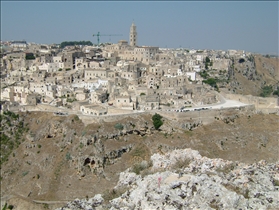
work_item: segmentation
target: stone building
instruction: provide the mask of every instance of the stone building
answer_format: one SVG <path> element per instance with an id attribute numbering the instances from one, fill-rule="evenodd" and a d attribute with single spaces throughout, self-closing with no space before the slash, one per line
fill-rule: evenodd
<path id="1" fill-rule="evenodd" d="M 122 95 L 124 96 L 117 96 L 115 97 L 115 101 L 114 105 L 119 108 L 131 110 L 135 110 L 136 108 L 136 103 L 132 101 L 131 96 L 127 95 Z"/>
<path id="2" fill-rule="evenodd" d="M 105 107 L 98 105 L 81 105 L 80 107 L 80 111 L 85 114 L 96 116 L 106 115 L 108 111 L 109 110 Z"/>
<path id="3" fill-rule="evenodd" d="M 103 68 L 99 68 L 97 69 L 85 69 L 84 72 L 84 80 L 86 81 L 96 78 L 107 78 L 108 74 L 108 72 L 109 70 Z M 113 76 L 112 73 L 111 76 Z"/>

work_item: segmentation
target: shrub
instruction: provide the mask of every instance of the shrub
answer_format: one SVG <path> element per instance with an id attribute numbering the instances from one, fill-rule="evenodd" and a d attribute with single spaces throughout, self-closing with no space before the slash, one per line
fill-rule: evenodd
<path id="1" fill-rule="evenodd" d="M 152 116 L 153 124 L 156 130 L 157 130 L 163 125 L 163 121 L 161 120 L 162 118 L 162 116 L 156 113 Z"/>
<path id="2" fill-rule="evenodd" d="M 204 83 L 208 84 L 213 87 L 216 87 L 218 85 L 216 83 L 218 82 L 213 78 L 208 78 L 207 80 L 203 80 Z"/>
<path id="3" fill-rule="evenodd" d="M 140 173 L 140 172 L 147 168 L 147 165 L 146 165 L 142 163 L 137 163 L 132 166 L 131 171 L 137 174 L 138 176 Z"/>
<path id="4" fill-rule="evenodd" d="M 126 187 L 121 187 L 123 188 L 118 188 L 116 189 L 114 188 L 110 190 L 108 188 L 102 195 L 103 199 L 104 197 L 105 202 L 109 202 L 108 201 L 121 196 L 123 194 L 128 190 Z"/>
<path id="5" fill-rule="evenodd" d="M 271 85 L 267 86 L 262 87 L 262 92 L 260 94 L 261 97 L 268 97 L 273 91 L 273 89 Z"/>
<path id="6" fill-rule="evenodd" d="M 26 176 L 29 172 L 30 171 L 26 171 L 22 173 L 22 176 Z"/>
<path id="7" fill-rule="evenodd" d="M 191 162 L 191 159 L 185 158 L 184 160 L 182 159 L 178 159 L 172 167 L 174 169 L 182 169 L 188 167 Z"/>
<path id="8" fill-rule="evenodd" d="M 66 160 L 68 161 L 72 159 L 72 158 L 69 152 L 66 154 Z"/>
<path id="9" fill-rule="evenodd" d="M 72 103 L 73 102 L 78 100 L 75 98 L 67 98 L 66 102 Z"/>
<path id="10" fill-rule="evenodd" d="M 199 73 L 201 77 L 204 77 L 202 78 L 206 79 L 210 76 L 209 75 L 205 70 Z"/>
<path id="11" fill-rule="evenodd" d="M 123 130 L 124 126 L 122 124 L 118 123 L 117 124 L 116 123 L 114 127 L 119 130 Z"/>
<path id="12" fill-rule="evenodd" d="M 15 208 L 14 207 L 13 205 L 9 205 L 7 208 L 11 210 Z"/>

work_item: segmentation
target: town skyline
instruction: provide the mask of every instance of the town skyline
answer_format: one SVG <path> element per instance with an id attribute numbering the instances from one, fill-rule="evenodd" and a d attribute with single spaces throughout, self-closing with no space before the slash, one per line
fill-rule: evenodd
<path id="1" fill-rule="evenodd" d="M 59 44 L 64 41 L 78 41 L 85 40 L 97 44 L 97 37 L 91 35 L 99 33 L 102 34 L 119 34 L 122 36 L 100 36 L 100 42 L 109 42 L 116 43 L 120 40 L 129 40 L 129 27 L 133 21 L 137 27 L 138 39 L 138 45 L 154 46 L 162 48 L 177 48 L 202 49 L 225 50 L 232 49 L 248 51 L 254 53 L 278 55 L 278 2 L 163 2 L 70 2 L 15 2 L 1 1 L 1 40 L 5 41 L 10 40 L 24 40 L 31 42 L 46 44 L 50 44 L 54 43 Z"/>

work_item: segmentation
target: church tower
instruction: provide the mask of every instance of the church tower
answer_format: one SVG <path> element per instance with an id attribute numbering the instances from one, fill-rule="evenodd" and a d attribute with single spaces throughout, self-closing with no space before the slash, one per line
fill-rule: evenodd
<path id="1" fill-rule="evenodd" d="M 136 27 L 134 23 L 133 22 L 130 28 L 130 46 L 136 46 L 137 44 L 137 36 Z"/>

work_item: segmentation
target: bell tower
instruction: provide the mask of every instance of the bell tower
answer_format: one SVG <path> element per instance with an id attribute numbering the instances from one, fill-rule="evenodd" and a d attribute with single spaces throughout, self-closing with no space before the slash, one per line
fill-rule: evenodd
<path id="1" fill-rule="evenodd" d="M 137 44 L 137 36 L 136 27 L 134 23 L 135 22 L 133 22 L 130 28 L 130 46 L 136 46 Z"/>

